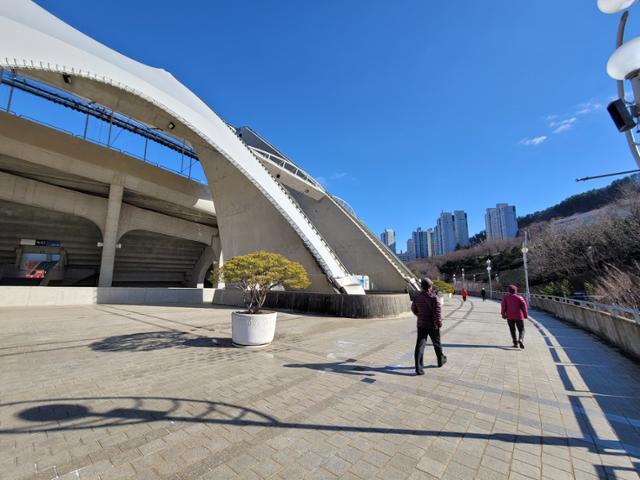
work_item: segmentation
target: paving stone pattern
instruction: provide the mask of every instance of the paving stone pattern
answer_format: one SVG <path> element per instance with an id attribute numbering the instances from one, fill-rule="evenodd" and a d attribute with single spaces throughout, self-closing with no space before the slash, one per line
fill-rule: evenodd
<path id="1" fill-rule="evenodd" d="M 102 305 L 98 306 L 0 309 L 0 479 L 361 479 L 552 479 L 637 478 L 640 467 L 640 366 L 588 334 L 536 311 L 527 323 L 526 350 L 513 349 L 497 303 L 453 298 L 447 306 L 443 342 L 449 361 L 443 368 L 435 368 L 433 350 L 427 346 L 425 376 L 413 376 L 415 321 L 412 317 L 366 320 L 280 314 L 275 342 L 265 350 L 250 351 L 230 346 L 230 309 Z"/>

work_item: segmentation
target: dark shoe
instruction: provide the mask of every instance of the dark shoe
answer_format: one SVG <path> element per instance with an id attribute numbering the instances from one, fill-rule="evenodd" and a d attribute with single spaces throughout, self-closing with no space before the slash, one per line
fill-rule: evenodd
<path id="1" fill-rule="evenodd" d="M 438 358 L 438 367 L 442 367 L 443 365 L 447 363 L 447 357 L 443 355 L 439 360 Z"/>
<path id="2" fill-rule="evenodd" d="M 517 340 L 513 340 L 513 347 L 518 348 L 519 345 Z"/>
<path id="3" fill-rule="evenodd" d="M 416 370 L 416 375 L 418 376 L 423 375 L 426 373 L 422 370 L 418 371 L 419 370 Z"/>
<path id="4" fill-rule="evenodd" d="M 525 348 L 524 345 L 523 341 L 521 340 L 520 339 L 519 344 L 520 349 L 524 349 Z"/>

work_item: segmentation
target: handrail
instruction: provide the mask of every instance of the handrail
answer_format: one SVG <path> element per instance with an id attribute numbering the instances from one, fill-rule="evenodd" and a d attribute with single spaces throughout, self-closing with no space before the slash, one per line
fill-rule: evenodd
<path id="1" fill-rule="evenodd" d="M 324 188 L 305 171 L 290 161 L 284 158 L 266 151 L 259 148 L 247 145 L 248 148 L 261 157 L 269 161 L 277 166 L 285 169 L 316 188 L 324 192 Z"/>
<path id="2" fill-rule="evenodd" d="M 559 303 L 576 306 L 597 312 L 604 313 L 634 320 L 636 323 L 640 324 L 640 311 L 631 308 L 588 301 L 565 297 L 542 294 L 533 294 L 529 295 L 534 299 L 550 300 Z M 500 298 L 507 294 L 507 292 L 493 290 L 493 298 L 497 297 Z"/>
<path id="3" fill-rule="evenodd" d="M 17 88 L 26 93 L 37 96 L 51 102 L 93 117 L 103 121 L 109 116 L 115 125 L 181 154 L 189 159 L 189 163 L 181 170 L 177 170 L 129 151 L 117 148 L 112 144 L 103 142 L 87 135 L 80 135 L 62 127 L 28 115 L 19 113 L 11 109 L 9 104 L 0 110 L 18 118 L 22 118 L 58 131 L 74 137 L 112 150 L 148 163 L 201 184 L 207 185 L 191 176 L 191 169 L 194 161 L 199 160 L 191 148 L 186 145 L 181 145 L 171 138 L 115 112 L 110 113 L 103 107 L 77 100 L 69 94 L 63 95 L 57 92 L 54 88 L 31 79 L 28 82 L 17 75 L 0 72 L 0 85 L 4 84 L 11 88 Z"/>
<path id="4" fill-rule="evenodd" d="M 619 314 L 626 318 L 633 318 L 638 323 L 640 323 L 640 311 L 628 307 L 624 307 L 599 303 L 565 297 L 561 297 L 557 296 L 540 294 L 531 294 L 531 298 L 546 299 L 561 303 L 578 306 L 584 308 L 595 311 L 614 315 Z"/>

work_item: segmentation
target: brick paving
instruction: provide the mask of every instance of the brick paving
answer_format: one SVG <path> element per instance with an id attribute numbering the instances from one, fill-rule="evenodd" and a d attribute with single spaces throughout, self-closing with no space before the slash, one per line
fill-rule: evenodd
<path id="1" fill-rule="evenodd" d="M 430 364 L 421 378 L 413 375 L 414 318 L 362 320 L 280 314 L 276 339 L 270 347 L 254 352 L 231 347 L 229 308 L 193 308 L 103 305 L 99 306 L 0 309 L 0 479 L 363 479 L 550 479 L 637 478 L 640 467 L 640 366 L 589 335 L 538 312 L 527 324 L 526 350 L 513 349 L 496 303 L 453 299 L 447 304 L 443 343 L 450 362 L 438 370 L 430 346 L 425 358 Z"/>

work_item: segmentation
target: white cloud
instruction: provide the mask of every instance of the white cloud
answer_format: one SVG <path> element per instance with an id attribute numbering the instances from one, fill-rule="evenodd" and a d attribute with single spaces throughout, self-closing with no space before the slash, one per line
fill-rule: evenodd
<path id="1" fill-rule="evenodd" d="M 336 180 L 340 180 L 348 177 L 350 175 L 346 172 L 337 172 L 327 176 L 320 176 L 314 177 L 316 181 L 322 185 L 323 187 L 327 188 L 329 183 Z"/>
<path id="2" fill-rule="evenodd" d="M 585 115 L 602 109 L 604 107 L 601 103 L 594 101 L 590 101 L 588 102 L 582 103 L 577 106 L 578 110 L 574 113 L 577 115 Z"/>
<path id="3" fill-rule="evenodd" d="M 558 121 L 553 121 L 549 123 L 549 127 L 554 129 L 552 133 L 556 134 L 570 130 L 578 119 L 576 117 L 572 117 Z"/>
<path id="4" fill-rule="evenodd" d="M 547 136 L 542 135 L 540 136 L 533 137 L 522 139 L 519 143 L 520 145 L 529 146 L 537 146 L 545 142 L 548 138 Z"/>

